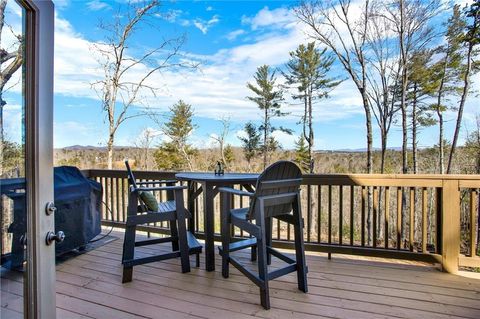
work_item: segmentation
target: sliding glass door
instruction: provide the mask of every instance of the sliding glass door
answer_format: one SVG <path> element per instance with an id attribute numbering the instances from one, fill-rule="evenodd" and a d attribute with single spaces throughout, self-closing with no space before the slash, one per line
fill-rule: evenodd
<path id="1" fill-rule="evenodd" d="M 0 246 L 1 260 L 0 264 L 1 280 L 0 284 L 1 296 L 0 318 L 55 318 L 55 283 L 54 234 L 49 232 L 54 231 L 54 204 L 49 204 L 53 199 L 52 142 L 53 74 L 53 5 L 50 1 L 0 0 L 0 194 Z"/>

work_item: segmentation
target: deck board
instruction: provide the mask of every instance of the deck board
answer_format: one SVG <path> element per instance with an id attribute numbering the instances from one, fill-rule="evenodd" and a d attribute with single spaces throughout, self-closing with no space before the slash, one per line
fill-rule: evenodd
<path id="1" fill-rule="evenodd" d="M 226 318 L 239 319 L 256 317 L 263 318 L 420 318 L 480 318 L 480 280 L 442 273 L 430 265 L 410 262 L 396 262 L 358 257 L 334 255 L 331 261 L 323 254 L 307 254 L 309 293 L 305 294 L 297 290 L 296 275 L 292 274 L 271 281 L 270 288 L 272 309 L 266 311 L 259 304 L 258 288 L 232 267 L 230 278 L 224 279 L 221 275 L 220 259 L 216 258 L 216 272 L 204 271 L 203 257 L 201 266 L 186 274 L 180 273 L 180 261 L 173 259 L 134 267 L 133 282 L 126 284 L 121 283 L 121 257 L 122 243 L 120 239 L 83 254 L 57 265 L 57 315 L 62 318 L 116 318 Z M 2 307 L 6 307 L 2 312 L 17 315 L 21 308 L 21 283 L 12 278 L 2 278 Z M 169 244 L 138 248 L 138 256 L 147 256 L 170 249 Z M 248 251 L 234 253 L 238 258 L 254 269 L 255 265 L 250 262 Z M 273 258 L 272 268 L 280 267 L 280 260 Z M 114 235 L 121 237 L 120 232 Z"/>

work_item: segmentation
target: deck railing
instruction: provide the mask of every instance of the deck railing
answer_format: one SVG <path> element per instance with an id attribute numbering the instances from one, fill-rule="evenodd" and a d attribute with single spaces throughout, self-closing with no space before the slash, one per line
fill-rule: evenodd
<path id="1" fill-rule="evenodd" d="M 306 249 L 328 253 L 329 257 L 334 253 L 396 258 L 440 263 L 445 271 L 454 273 L 461 267 L 480 267 L 477 240 L 480 175 L 413 175 L 373 174 L 304 174 L 302 189 L 302 211 L 305 222 L 305 235 Z M 116 170 L 92 170 L 84 170 L 85 175 L 102 183 L 104 191 L 103 199 L 106 205 L 103 209 L 102 221 L 104 225 L 123 227 L 126 219 L 128 186 L 126 171 Z M 274 244 L 280 247 L 292 247 L 293 232 L 288 225 L 279 222 L 273 226 Z M 199 237 L 203 237 L 203 225 L 202 202 L 197 199 L 186 202 L 194 217 L 193 229 Z M 138 179 L 145 181 L 174 178 L 175 172 L 138 171 L 134 173 Z M 167 224 L 153 224 L 139 228 L 144 231 L 163 233 L 168 230 Z M 216 223 L 215 230 L 218 237 L 220 228 L 219 209 L 220 204 L 218 196 L 215 200 Z M 248 198 L 233 200 L 234 207 L 246 207 Z M 197 190 L 197 185 L 191 184 L 186 199 Z M 163 192 L 155 192 L 159 201 L 167 197 Z M 245 236 L 238 230 L 232 229 L 234 236 Z"/>

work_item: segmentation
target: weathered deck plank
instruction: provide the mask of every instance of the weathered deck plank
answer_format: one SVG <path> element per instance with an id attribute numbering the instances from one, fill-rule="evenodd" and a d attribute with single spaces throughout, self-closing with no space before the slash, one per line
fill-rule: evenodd
<path id="1" fill-rule="evenodd" d="M 309 294 L 304 294 L 297 290 L 296 276 L 292 274 L 272 281 L 270 285 L 272 309 L 266 312 L 259 304 L 258 288 L 232 267 L 230 278 L 224 279 L 221 275 L 221 269 L 218 257 L 216 272 L 205 272 L 203 263 L 200 269 L 195 268 L 188 274 L 180 273 L 180 260 L 170 260 L 135 267 L 133 282 L 121 285 L 121 256 L 122 242 L 118 240 L 67 261 L 57 266 L 57 315 L 62 318 L 217 318 L 221 317 L 242 319 L 251 317 L 272 318 L 439 318 L 480 318 L 480 280 L 441 273 L 432 267 L 413 263 L 396 263 L 370 259 L 334 256 L 331 261 L 321 254 L 308 255 L 307 260 L 309 268 Z M 1 288 L 3 313 L 18 316 L 21 309 L 21 283 L 13 278 L 2 278 Z M 138 254 L 147 256 L 170 247 L 161 246 L 155 247 L 141 247 Z M 246 263 L 250 263 L 248 252 L 237 252 L 238 257 Z M 279 261 L 274 259 L 272 268 L 279 266 Z"/>

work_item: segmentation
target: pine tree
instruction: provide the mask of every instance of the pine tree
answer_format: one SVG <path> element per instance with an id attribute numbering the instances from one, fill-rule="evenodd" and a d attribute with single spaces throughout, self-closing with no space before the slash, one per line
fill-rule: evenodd
<path id="1" fill-rule="evenodd" d="M 260 144 L 260 135 L 256 126 L 251 122 L 247 122 L 244 127 L 244 131 L 247 136 L 245 137 L 238 137 L 242 143 L 243 152 L 246 160 L 250 169 L 251 161 L 258 153 Z"/>
<path id="2" fill-rule="evenodd" d="M 457 113 L 456 125 L 452 142 L 452 146 L 450 150 L 447 168 L 447 173 L 451 173 L 453 158 L 456 148 L 461 127 L 461 125 L 465 103 L 470 90 L 470 79 L 473 73 L 479 72 L 479 69 L 474 66 L 474 57 L 480 53 L 476 50 L 476 46 L 480 44 L 480 2 L 478 0 L 472 3 L 470 7 L 466 6 L 464 11 L 465 23 L 465 33 L 462 38 L 462 42 L 466 48 L 466 60 L 462 69 L 463 87 Z"/>
<path id="3" fill-rule="evenodd" d="M 299 166 L 304 173 L 312 171 L 311 166 L 311 154 L 309 153 L 309 149 L 305 139 L 303 135 L 301 135 L 297 141 L 295 143 L 295 161 Z"/>
<path id="4" fill-rule="evenodd" d="M 188 139 L 195 127 L 193 123 L 193 118 L 194 112 L 192 106 L 180 100 L 169 109 L 171 114 L 168 120 L 161 128 L 162 132 L 171 140 L 162 143 L 154 155 L 156 164 L 159 169 L 168 169 L 179 170 L 186 169 L 193 170 L 192 159 L 196 155 L 196 150 L 188 143 Z"/>
<path id="5" fill-rule="evenodd" d="M 446 39 L 446 43 L 442 44 L 436 49 L 436 53 L 440 54 L 441 58 L 432 67 L 433 74 L 431 78 L 435 93 L 436 99 L 436 103 L 432 104 L 431 107 L 438 117 L 439 133 L 438 153 L 439 155 L 439 171 L 441 175 L 445 172 L 444 161 L 445 154 L 444 121 L 444 113 L 452 106 L 447 104 L 446 96 L 457 94 L 461 88 L 460 84 L 463 55 L 462 47 L 463 31 L 465 27 L 465 21 L 462 16 L 459 6 L 455 5 L 452 16 L 450 17 L 447 24 Z"/>
<path id="6" fill-rule="evenodd" d="M 247 82 L 247 87 L 256 95 L 252 96 L 248 96 L 247 99 L 255 103 L 263 113 L 263 121 L 259 128 L 263 137 L 260 149 L 263 156 L 263 165 L 266 169 L 270 155 L 273 151 L 272 146 L 279 144 L 272 142 L 273 137 L 271 134 L 276 130 L 280 130 L 285 132 L 291 134 L 291 130 L 285 129 L 281 127 L 274 127 L 271 122 L 272 118 L 285 116 L 287 114 L 280 111 L 281 103 L 283 100 L 283 92 L 276 83 L 275 70 L 272 70 L 270 66 L 266 65 L 259 66 L 254 76 L 256 85 Z"/>
<path id="7" fill-rule="evenodd" d="M 433 116 L 431 110 L 426 102 L 431 97 L 432 89 L 431 84 L 428 80 L 432 75 L 428 63 L 432 60 L 433 51 L 424 49 L 413 53 L 411 58 L 407 65 L 408 69 L 408 74 L 410 74 L 409 81 L 407 88 L 407 103 L 410 107 L 410 122 L 412 146 L 412 156 L 413 172 L 415 175 L 418 171 L 418 133 L 421 128 L 431 126 L 437 123 Z"/>
<path id="8" fill-rule="evenodd" d="M 303 99 L 304 111 L 301 122 L 303 126 L 303 137 L 307 144 L 309 162 L 312 163 L 313 159 L 312 155 L 314 144 L 313 117 L 313 106 L 316 100 L 327 98 L 329 92 L 335 88 L 341 82 L 333 78 L 327 76 L 334 61 L 334 57 L 328 53 L 326 48 L 320 51 L 316 47 L 315 42 L 311 42 L 306 45 L 302 44 L 294 51 L 290 52 L 291 60 L 286 64 L 287 72 L 282 73 L 286 79 L 286 84 L 291 87 L 295 88 L 297 92 L 292 95 L 293 99 Z M 306 172 L 314 173 L 310 169 Z M 308 166 L 313 170 L 313 165 Z"/>
<path id="9" fill-rule="evenodd" d="M 229 144 L 227 144 L 224 150 L 224 155 L 225 163 L 227 166 L 227 167 L 232 163 L 234 162 L 235 158 L 233 151 L 233 149 L 231 145 Z"/>

